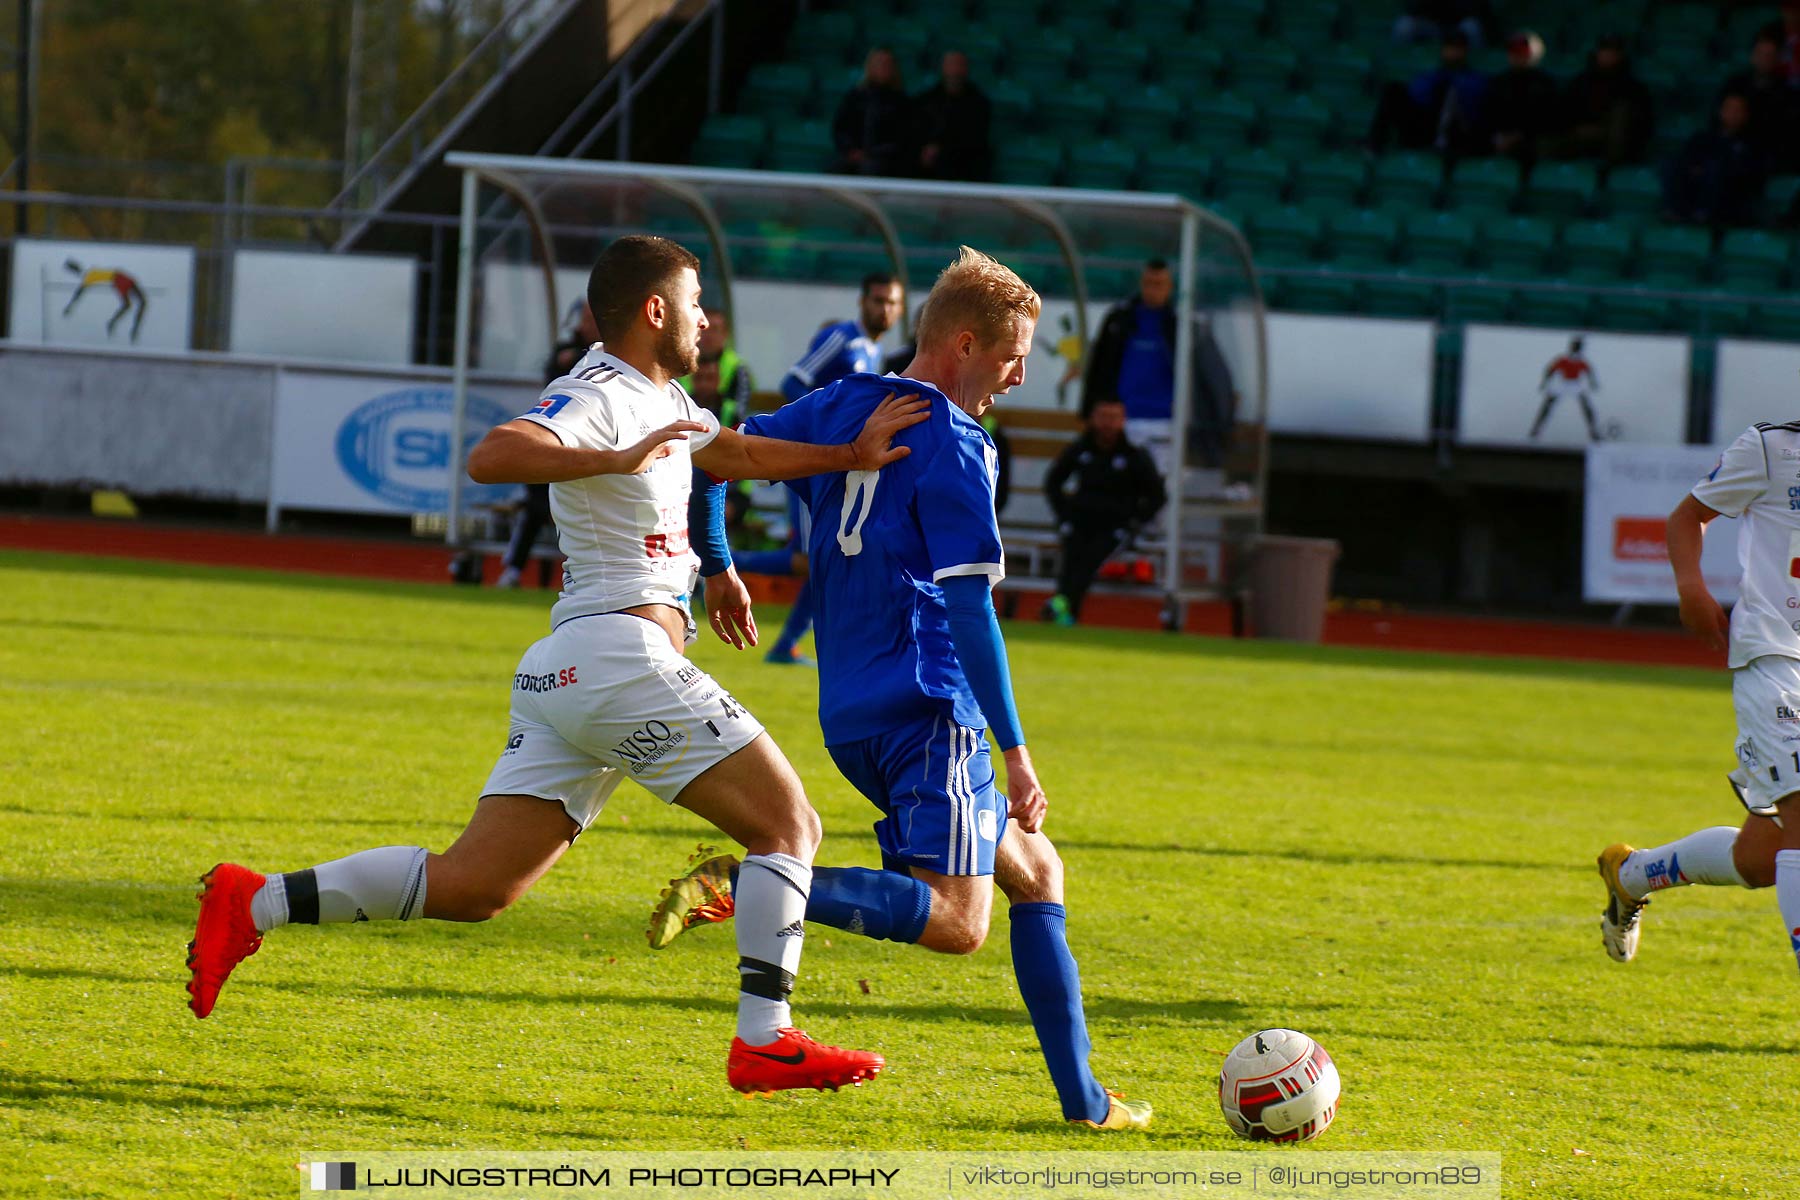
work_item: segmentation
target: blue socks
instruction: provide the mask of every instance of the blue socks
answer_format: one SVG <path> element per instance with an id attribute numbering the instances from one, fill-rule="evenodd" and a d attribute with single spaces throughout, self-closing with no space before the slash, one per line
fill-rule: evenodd
<path id="1" fill-rule="evenodd" d="M 862 868 L 813 868 L 810 893 L 805 911 L 805 920 L 879 940 L 915 944 L 926 927 L 931 907 L 931 892 L 924 883 L 897 872 Z M 735 890 L 738 871 L 733 869 L 732 878 Z"/>
<path id="2" fill-rule="evenodd" d="M 1010 906 L 1012 956 L 1018 985 L 1029 1012 L 1066 1120 L 1104 1121 L 1110 1109 L 1110 1099 L 1087 1067 L 1091 1045 L 1085 1024 L 1077 964 L 1066 942 L 1066 908 L 1058 903 L 1021 903 Z"/>

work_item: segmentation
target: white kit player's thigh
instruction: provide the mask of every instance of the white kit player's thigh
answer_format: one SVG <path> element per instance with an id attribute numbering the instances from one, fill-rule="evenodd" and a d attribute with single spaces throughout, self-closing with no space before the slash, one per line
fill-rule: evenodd
<path id="1" fill-rule="evenodd" d="M 1740 767 L 1731 776 L 1746 805 L 1753 810 L 1768 809 L 1776 801 L 1800 789 L 1800 659 L 1766 654 L 1733 671 L 1733 700 L 1738 728 L 1736 752 Z"/>
<path id="2" fill-rule="evenodd" d="M 671 803 L 695 777 L 761 736 L 764 727 L 707 673 L 677 652 L 660 626 L 635 616 L 611 614 L 566 622 L 527 656 L 531 669 L 520 668 L 526 687 L 544 687 L 530 695 L 537 718 L 577 749 Z"/>

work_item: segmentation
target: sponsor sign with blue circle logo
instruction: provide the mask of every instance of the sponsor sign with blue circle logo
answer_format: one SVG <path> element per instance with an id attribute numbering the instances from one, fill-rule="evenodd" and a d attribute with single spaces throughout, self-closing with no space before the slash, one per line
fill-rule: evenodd
<path id="1" fill-rule="evenodd" d="M 464 463 L 472 446 L 491 428 L 510 419 L 512 412 L 490 398 L 468 394 L 462 436 L 453 448 L 450 430 L 454 396 L 448 387 L 417 387 L 388 392 L 363 403 L 344 419 L 335 438 L 337 460 L 347 476 L 361 488 L 387 502 L 410 512 L 436 512 L 448 509 L 448 472 L 453 461 Z M 476 507 L 503 502 L 512 492 L 512 485 L 480 485 L 464 480 L 463 504 Z"/>

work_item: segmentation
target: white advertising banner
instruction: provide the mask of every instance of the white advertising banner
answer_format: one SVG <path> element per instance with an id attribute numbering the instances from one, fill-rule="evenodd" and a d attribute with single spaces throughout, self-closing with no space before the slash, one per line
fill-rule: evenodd
<path id="1" fill-rule="evenodd" d="M 1668 515 L 1699 480 L 1718 464 L 1719 448 L 1700 446 L 1655 446 L 1599 443 L 1587 448 L 1585 476 L 1583 579 L 1584 600 L 1596 603 L 1677 603 L 1675 583 L 1668 557 L 1665 526 Z M 1739 586 L 1736 520 L 1720 517 L 1709 525 L 1703 546 L 1702 569 L 1709 588 L 1722 603 L 1734 601 Z"/>
<path id="2" fill-rule="evenodd" d="M 1783 423 L 1800 419 L 1800 345 L 1721 339 L 1718 344 L 1715 374 L 1712 440 L 1721 446 L 1729 444 L 1750 425 L 1761 423 Z"/>
<path id="3" fill-rule="evenodd" d="M 1459 440 L 1468 444 L 1571 450 L 1597 442 L 1681 444 L 1685 441 L 1690 342 L 1684 337 L 1592 333 L 1470 324 L 1464 337 Z"/>
<path id="4" fill-rule="evenodd" d="M 1269 427 L 1273 432 L 1421 442 L 1430 440 L 1435 328 L 1431 322 L 1273 313 L 1268 315 Z"/>
<path id="5" fill-rule="evenodd" d="M 530 409 L 540 390 L 526 383 L 471 381 L 467 402 L 467 420 L 458 446 L 450 435 L 453 390 L 448 380 L 421 380 L 401 374 L 351 374 L 320 370 L 284 368 L 276 384 L 272 445 L 271 509 L 296 508 L 379 514 L 446 512 L 448 469 L 453 457 L 459 462 L 487 430 Z M 509 486 L 482 486 L 468 482 L 463 492 L 465 506 L 498 503 L 516 492 Z"/>
<path id="6" fill-rule="evenodd" d="M 404 365 L 412 360 L 417 268 L 411 257 L 239 250 L 234 257 L 231 303 L 230 347 L 234 353 L 387 366 Z"/>
<path id="7" fill-rule="evenodd" d="M 106 346 L 124 349 L 187 351 L 191 343 L 195 254 L 191 247 L 82 241 L 23 239 L 13 244 L 8 337 L 31 344 Z"/>

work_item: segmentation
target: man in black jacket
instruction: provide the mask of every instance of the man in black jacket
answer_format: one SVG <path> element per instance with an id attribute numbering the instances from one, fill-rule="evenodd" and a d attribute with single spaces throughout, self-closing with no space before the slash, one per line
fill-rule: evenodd
<path id="1" fill-rule="evenodd" d="M 916 120 L 912 102 L 903 88 L 898 61 L 890 48 L 876 47 L 867 56 L 862 81 L 843 96 L 834 118 L 832 131 L 836 153 L 836 169 L 839 173 L 896 177 L 912 175 L 917 158 Z"/>
<path id="2" fill-rule="evenodd" d="M 920 122 L 921 141 L 920 166 L 924 177 L 951 180 L 986 181 L 991 174 L 992 156 L 990 141 L 991 105 L 984 92 L 969 79 L 969 62 L 966 53 L 952 50 L 943 56 L 938 83 L 915 97 L 914 103 Z"/>
<path id="3" fill-rule="evenodd" d="M 1160 470 L 1168 470 L 1174 461 L 1171 454 L 1177 324 L 1172 273 L 1166 260 L 1150 259 L 1142 269 L 1139 292 L 1108 311 L 1086 359 L 1082 411 L 1085 419 L 1102 400 L 1117 400 L 1124 403 L 1131 437 L 1148 451 Z M 1236 397 L 1230 368 L 1207 326 L 1195 323 L 1191 368 L 1193 381 L 1187 438 L 1191 465 L 1218 466 L 1235 419 Z"/>
<path id="4" fill-rule="evenodd" d="M 1085 594 L 1104 561 L 1134 536 L 1138 529 L 1161 509 L 1167 499 L 1164 484 L 1149 454 L 1125 437 L 1126 409 L 1117 398 L 1105 398 L 1092 407 L 1086 431 L 1067 447 L 1047 471 L 1042 489 L 1059 522 L 1063 542 L 1057 592 L 1045 606 L 1041 618 L 1064 626 L 1077 622 Z"/>

